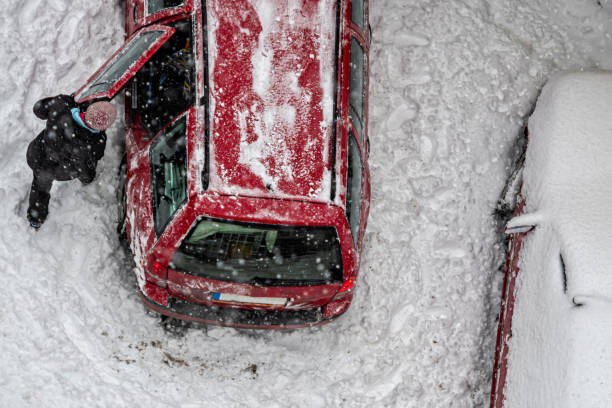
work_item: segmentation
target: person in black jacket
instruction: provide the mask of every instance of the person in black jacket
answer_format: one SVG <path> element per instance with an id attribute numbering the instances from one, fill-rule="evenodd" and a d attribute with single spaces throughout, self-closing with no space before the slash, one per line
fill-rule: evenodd
<path id="1" fill-rule="evenodd" d="M 88 106 L 85 112 L 81 112 L 81 108 L 70 95 L 60 95 L 42 99 L 35 104 L 33 109 L 36 116 L 47 121 L 45 129 L 29 144 L 27 151 L 27 163 L 34 173 L 30 193 L 27 214 L 28 221 L 33 228 L 38 229 L 46 219 L 48 212 L 49 194 L 54 180 L 66 181 L 78 178 L 84 185 L 92 182 L 95 177 L 97 163 L 103 156 L 106 143 L 106 135 L 104 131 L 114 122 L 117 112 L 110 102 L 103 101 L 95 102 Z"/>

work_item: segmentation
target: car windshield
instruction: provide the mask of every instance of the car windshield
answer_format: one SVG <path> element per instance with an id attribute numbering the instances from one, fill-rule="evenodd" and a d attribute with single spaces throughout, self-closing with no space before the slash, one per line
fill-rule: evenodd
<path id="1" fill-rule="evenodd" d="M 178 249 L 169 265 L 172 269 L 212 279 L 269 286 L 298 286 L 337 283 L 342 281 L 342 262 L 339 239 L 335 228 L 330 226 L 287 226 L 238 222 L 205 218 L 197 222 Z"/>

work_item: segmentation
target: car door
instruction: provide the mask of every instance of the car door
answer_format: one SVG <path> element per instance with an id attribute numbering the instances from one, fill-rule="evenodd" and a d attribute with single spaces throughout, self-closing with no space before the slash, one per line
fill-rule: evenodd
<path id="1" fill-rule="evenodd" d="M 161 25 L 154 25 L 137 31 L 98 69 L 74 95 L 76 102 L 80 104 L 102 99 L 111 100 L 122 88 L 155 53 L 162 47 L 175 32 L 174 28 Z M 145 249 L 152 245 L 151 233 L 147 233 L 150 229 L 141 213 L 143 208 L 150 210 L 150 193 L 146 194 L 146 188 L 149 184 L 149 173 L 146 153 L 137 142 L 144 139 L 143 135 L 134 134 L 130 128 L 126 135 L 127 177 L 126 204 L 127 232 L 133 249 L 144 254 Z"/>
<path id="2" fill-rule="evenodd" d="M 519 256 L 521 252 L 525 238 L 531 229 L 522 227 L 511 229 L 506 228 L 505 233 L 509 235 L 508 247 L 500 308 L 493 374 L 492 379 L 492 386 L 490 402 L 490 408 L 503 408 L 504 404 L 504 390 L 508 368 L 508 361 L 509 345 L 512 334 L 512 319 L 514 312 L 517 279 L 519 274 Z M 520 192 L 517 197 L 517 203 L 514 214 L 516 216 L 522 215 L 525 210 L 525 200 Z"/>
<path id="3" fill-rule="evenodd" d="M 112 99 L 121 89 L 155 53 L 174 33 L 176 29 L 161 25 L 154 25 L 142 29 L 133 34 L 86 82 L 74 95 L 76 102 L 80 104 L 86 102 L 99 99 Z"/>
<path id="4" fill-rule="evenodd" d="M 527 232 L 511 234 L 508 246 L 508 253 L 506 263 L 506 270 L 503 285 L 497 336 L 491 395 L 490 408 L 503 408 L 504 394 L 504 387 L 506 382 L 507 366 L 509 347 L 509 343 L 512 333 L 511 323 L 514 310 L 516 281 L 519 273 L 519 254 Z"/>

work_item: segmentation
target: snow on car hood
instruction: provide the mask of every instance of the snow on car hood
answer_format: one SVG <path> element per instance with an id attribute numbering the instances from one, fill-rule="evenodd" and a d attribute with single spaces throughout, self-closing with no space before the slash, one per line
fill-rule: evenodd
<path id="1" fill-rule="evenodd" d="M 566 265 L 568 281 L 567 287 L 570 295 L 597 295 L 612 298 L 612 89 L 612 74 L 601 72 L 585 72 L 559 75 L 550 80 L 543 90 L 529 124 L 530 138 L 524 174 L 524 186 L 528 212 L 540 212 L 560 236 L 562 254 Z"/>
<path id="2" fill-rule="evenodd" d="M 210 190 L 223 193 L 305 198 L 330 201 L 331 166 L 330 153 L 333 130 L 333 89 L 336 12 L 334 0 L 321 0 L 316 2 L 247 0 L 229 2 L 218 0 L 208 3 L 210 88 L 211 95 L 210 114 Z"/>
<path id="3" fill-rule="evenodd" d="M 539 213 L 542 222 L 526 236 L 520 255 L 518 281 L 508 358 L 508 371 L 505 390 L 506 406 L 525 406 L 584 407 L 607 406 L 612 398 L 612 349 L 609 344 L 612 337 L 612 226 L 611 208 L 612 198 L 612 74 L 600 72 L 559 74 L 550 80 L 543 90 L 529 124 L 530 139 L 525 164 L 523 189 L 528 213 Z"/>

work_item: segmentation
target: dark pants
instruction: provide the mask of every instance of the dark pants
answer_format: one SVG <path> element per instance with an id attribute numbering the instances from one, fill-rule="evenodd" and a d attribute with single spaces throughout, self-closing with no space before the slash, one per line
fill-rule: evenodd
<path id="1" fill-rule="evenodd" d="M 48 214 L 48 206 L 50 198 L 50 192 L 52 185 L 54 179 L 45 172 L 34 172 L 34 174 L 29 197 L 29 205 L 27 213 L 28 220 L 33 224 L 42 224 L 45 220 Z"/>

